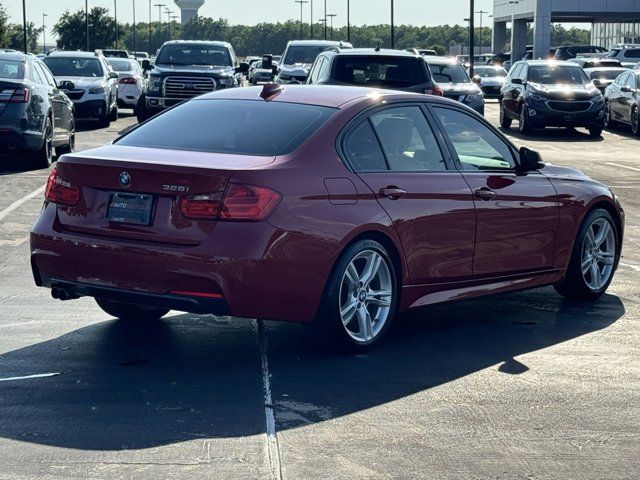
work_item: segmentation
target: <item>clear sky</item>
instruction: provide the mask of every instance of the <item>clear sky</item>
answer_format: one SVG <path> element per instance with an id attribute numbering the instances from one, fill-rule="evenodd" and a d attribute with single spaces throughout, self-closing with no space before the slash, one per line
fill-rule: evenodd
<path id="1" fill-rule="evenodd" d="M 227 18 L 231 24 L 256 24 L 262 22 L 274 22 L 289 19 L 299 19 L 300 14 L 299 5 L 292 0 L 205 0 L 205 4 L 200 10 L 200 15 L 216 18 Z M 469 15 L 469 0 L 395 0 L 395 24 L 431 25 L 450 24 L 464 24 L 463 19 Z M 27 20 L 41 26 L 43 13 L 49 15 L 46 19 L 48 39 L 52 38 L 50 28 L 65 10 L 75 11 L 84 7 L 85 0 L 26 0 L 27 10 Z M 351 23 L 356 25 L 369 24 L 390 23 L 390 0 L 351 0 Z M 133 2 L 136 9 L 136 20 L 147 22 L 149 13 L 149 0 L 116 0 L 118 20 L 131 23 L 133 16 Z M 346 25 L 346 0 L 327 0 L 327 13 L 335 13 L 334 26 Z M 5 6 L 13 23 L 22 23 L 22 0 L 0 0 L 0 4 Z M 114 0 L 88 0 L 89 7 L 102 6 L 113 12 Z M 314 8 L 314 21 L 322 17 L 324 9 L 324 0 L 313 0 Z M 476 0 L 475 10 L 492 11 L 493 0 Z M 172 0 L 151 0 L 152 4 L 164 3 L 177 13 L 178 9 Z M 303 6 L 305 21 L 309 22 L 309 3 Z M 158 21 L 158 7 L 152 7 L 152 21 Z M 484 15 L 484 25 L 488 22 L 487 15 Z M 163 14 L 163 22 L 168 17 Z M 479 22 L 478 14 L 475 22 Z"/>

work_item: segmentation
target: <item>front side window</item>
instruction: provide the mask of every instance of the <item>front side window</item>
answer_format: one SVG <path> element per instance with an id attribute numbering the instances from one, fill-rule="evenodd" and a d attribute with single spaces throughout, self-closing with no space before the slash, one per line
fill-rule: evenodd
<path id="1" fill-rule="evenodd" d="M 636 76 L 633 74 L 628 74 L 627 76 L 627 80 L 626 85 L 631 88 L 634 89 L 636 88 Z"/>
<path id="2" fill-rule="evenodd" d="M 511 150 L 505 142 L 494 132 L 480 121 L 461 111 L 440 107 L 434 109 L 459 158 L 462 169 L 466 171 L 491 170 L 510 170 L 516 167 Z"/>
<path id="3" fill-rule="evenodd" d="M 443 157 L 432 130 L 428 124 L 424 115 L 419 107 L 399 107 L 386 110 L 372 115 L 371 120 L 386 157 L 390 171 L 442 171 L 447 169 Z"/>

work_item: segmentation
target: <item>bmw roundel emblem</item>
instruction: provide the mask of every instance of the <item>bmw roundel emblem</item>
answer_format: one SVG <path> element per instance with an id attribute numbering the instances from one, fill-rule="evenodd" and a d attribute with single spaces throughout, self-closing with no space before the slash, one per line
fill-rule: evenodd
<path id="1" fill-rule="evenodd" d="M 130 184 L 131 180 L 131 178 L 128 172 L 124 171 L 120 173 L 119 179 L 120 183 L 124 186 L 128 186 Z"/>

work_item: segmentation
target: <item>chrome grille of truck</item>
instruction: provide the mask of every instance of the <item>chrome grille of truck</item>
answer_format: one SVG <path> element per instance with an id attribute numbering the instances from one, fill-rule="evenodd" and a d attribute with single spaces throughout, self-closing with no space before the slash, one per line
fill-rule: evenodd
<path id="1" fill-rule="evenodd" d="M 202 77 L 170 76 L 164 80 L 164 96 L 170 98 L 190 98 L 205 93 L 214 91 L 216 88 L 216 84 L 214 80 L 210 78 Z"/>

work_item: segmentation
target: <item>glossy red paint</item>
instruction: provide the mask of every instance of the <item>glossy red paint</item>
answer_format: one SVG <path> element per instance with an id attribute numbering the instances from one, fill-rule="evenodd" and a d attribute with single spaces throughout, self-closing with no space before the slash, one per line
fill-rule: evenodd
<path id="1" fill-rule="evenodd" d="M 350 122 L 371 107 L 383 108 L 407 101 L 414 103 L 452 103 L 436 97 L 349 87 L 286 86 L 269 101 L 331 106 L 337 109 L 334 115 L 297 149 L 285 156 L 261 157 L 127 147 L 116 144 L 62 157 L 57 166 L 59 179 L 80 191 L 80 201 L 70 207 L 47 202 L 31 232 L 31 259 L 37 284 L 49 287 L 59 282 L 152 295 L 208 296 L 209 300 L 223 302 L 233 316 L 311 322 L 316 316 L 328 276 L 341 253 L 355 238 L 370 237 L 384 243 L 394 258 L 402 288 L 399 310 L 441 302 L 554 283 L 563 277 L 579 224 L 592 205 L 606 205 L 623 227 L 624 212 L 608 189 L 574 170 L 549 167 L 532 174 L 459 172 L 455 169 L 436 173 L 354 173 L 342 160 L 337 141 Z M 183 197 L 227 192 L 231 185 L 262 187 L 281 196 L 267 218 L 252 222 L 186 217 L 180 207 Z M 151 225 L 141 226 L 109 222 L 106 217 L 110 191 L 150 193 L 154 198 Z M 258 99 L 260 87 L 223 91 L 204 98 Z M 487 187 L 497 194 L 489 200 L 478 197 L 474 191 Z M 407 193 L 394 199 L 379 192 L 397 187 Z M 123 171 L 132 179 L 126 187 L 118 182 Z"/>

